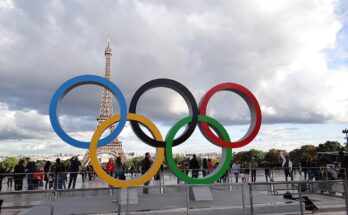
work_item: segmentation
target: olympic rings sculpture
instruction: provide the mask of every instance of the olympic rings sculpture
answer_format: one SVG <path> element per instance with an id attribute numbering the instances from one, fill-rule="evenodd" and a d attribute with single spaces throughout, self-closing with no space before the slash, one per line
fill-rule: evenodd
<path id="1" fill-rule="evenodd" d="M 56 91 L 52 97 L 49 109 L 49 115 L 52 127 L 58 136 L 64 141 L 72 146 L 85 149 L 89 149 L 90 155 L 90 161 L 98 176 L 103 180 L 110 185 L 124 188 L 142 185 L 151 179 L 158 171 L 165 157 L 168 165 L 175 175 L 182 180 L 190 184 L 207 184 L 212 183 L 223 176 L 227 170 L 232 159 L 232 148 L 237 148 L 242 147 L 250 143 L 257 135 L 261 126 L 262 116 L 260 107 L 256 98 L 248 89 L 241 85 L 234 83 L 224 83 L 216 85 L 204 95 L 198 107 L 193 95 L 184 85 L 176 81 L 169 79 L 157 79 L 147 82 L 138 89 L 131 100 L 128 113 L 125 99 L 120 89 L 110 81 L 102 77 L 93 75 L 81 75 L 73 78 L 63 83 Z M 61 101 L 67 93 L 78 86 L 91 84 L 100 86 L 109 90 L 116 98 L 120 107 L 120 114 L 114 115 L 99 125 L 95 131 L 90 142 L 85 142 L 77 140 L 68 135 L 62 128 L 59 121 L 58 112 L 59 105 Z M 126 121 L 129 121 L 132 128 L 137 137 L 145 143 L 156 148 L 156 158 L 150 169 L 140 177 L 132 180 L 118 180 L 107 174 L 101 167 L 97 158 L 97 147 L 105 146 L 117 137 L 121 132 L 125 125 Z M 142 95 L 149 90 L 157 87 L 163 87 L 171 89 L 178 93 L 184 98 L 189 110 L 189 115 L 175 124 L 170 130 L 164 140 L 158 128 L 146 117 L 136 113 L 137 102 Z M 192 178 L 185 174 L 177 167 L 173 157 L 172 148 L 186 141 L 193 133 L 197 125 L 205 137 L 212 143 L 222 148 L 222 157 L 217 168 L 210 174 L 202 178 Z M 230 91 L 240 95 L 247 104 L 251 113 L 251 120 L 249 128 L 245 135 L 238 141 L 232 142 L 229 137 L 228 133 L 222 125 L 216 120 L 206 115 L 207 104 L 213 95 L 220 91 Z M 115 129 L 107 136 L 101 139 L 101 136 L 108 127 L 114 123 L 118 123 Z M 148 129 L 153 137 L 149 137 L 141 128 L 139 123 Z M 187 124 L 187 127 L 179 137 L 175 138 L 176 133 Z"/>

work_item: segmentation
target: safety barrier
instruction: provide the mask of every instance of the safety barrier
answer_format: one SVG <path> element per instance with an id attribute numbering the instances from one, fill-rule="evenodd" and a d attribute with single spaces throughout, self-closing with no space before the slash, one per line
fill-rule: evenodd
<path id="1" fill-rule="evenodd" d="M 233 210 L 238 211 L 237 214 L 256 214 L 260 213 L 268 207 L 271 208 L 280 207 L 275 204 L 275 206 L 267 205 L 267 207 L 260 205 L 260 200 L 266 199 L 266 197 L 279 197 L 287 193 L 269 194 L 266 191 L 277 189 L 277 187 L 285 186 L 293 198 L 289 206 L 294 210 L 302 215 L 307 207 L 304 196 L 315 192 L 319 194 L 329 195 L 333 195 L 332 192 L 338 191 L 343 192 L 341 196 L 344 200 L 347 213 L 348 211 L 347 180 L 331 180 L 327 181 L 321 181 L 267 182 L 245 183 L 221 183 L 206 185 L 192 185 L 188 184 L 168 185 L 151 185 L 147 186 L 131 187 L 123 189 L 112 187 L 106 187 L 83 189 L 76 189 L 72 190 L 66 189 L 38 190 L 0 192 L 0 200 L 1 196 L 18 195 L 18 194 L 25 195 L 46 194 L 50 195 L 50 214 L 55 214 L 55 202 L 57 198 L 65 198 L 64 193 L 76 193 L 80 192 L 84 193 L 91 192 L 106 192 L 115 197 L 115 201 L 117 206 L 115 210 L 118 214 L 125 213 L 125 214 L 136 213 L 136 211 L 131 211 L 130 207 L 132 199 L 131 194 L 134 191 L 141 193 L 140 190 L 146 188 L 154 190 L 168 190 L 167 195 L 174 193 L 169 191 L 178 191 L 180 201 L 185 200 L 185 204 L 182 203 L 179 208 L 181 208 L 180 212 L 188 214 L 203 210 L 202 208 L 198 207 L 196 201 L 191 200 L 192 189 L 202 187 L 209 188 L 212 192 L 215 199 L 218 194 L 223 194 L 232 199 L 233 196 L 240 196 L 239 201 L 234 200 L 234 207 L 225 207 L 232 204 L 227 204 L 223 207 L 220 205 L 212 205 L 215 211 L 217 209 Z M 159 191 L 157 196 L 159 199 L 165 194 Z M 333 188 L 336 185 L 336 190 L 327 188 L 329 187 Z M 294 205 L 298 205 L 296 210 Z M 123 198 L 121 195 L 123 192 Z"/>

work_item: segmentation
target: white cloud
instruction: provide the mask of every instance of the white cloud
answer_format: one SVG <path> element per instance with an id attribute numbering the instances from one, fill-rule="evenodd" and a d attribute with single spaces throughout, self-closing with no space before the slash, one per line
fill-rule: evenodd
<path id="1" fill-rule="evenodd" d="M 222 82 L 237 82 L 249 88 L 257 97 L 262 108 L 265 123 L 309 123 L 346 122 L 348 118 L 348 83 L 348 69 L 343 66 L 332 68 L 328 65 L 327 50 L 337 49 L 343 57 L 342 49 L 337 46 L 337 36 L 344 23 L 342 19 L 336 12 L 342 6 L 339 0 L 294 0 L 280 1 L 274 0 L 220 1 L 132 1 L 94 2 L 84 3 L 77 1 L 62 2 L 56 1 L 46 1 L 42 3 L 6 0 L 0 3 L 0 72 L 2 83 L 0 87 L 0 139 L 14 139 L 18 140 L 54 138 L 47 116 L 49 101 L 56 88 L 64 81 L 77 75 L 88 74 L 103 75 L 104 64 L 103 51 L 107 37 L 111 37 L 113 50 L 112 65 L 112 79 L 120 88 L 129 102 L 134 92 L 146 81 L 156 78 L 172 78 L 186 85 L 195 96 L 198 103 L 205 92 L 215 85 Z M 62 123 L 64 128 L 74 136 L 88 140 L 91 131 L 95 128 L 101 94 L 101 88 L 91 88 L 71 91 L 63 102 Z M 174 93 L 168 94 L 166 90 L 159 90 L 149 96 L 144 96 L 139 107 L 141 113 L 163 127 L 171 125 L 181 118 L 187 115 L 187 108 L 183 100 Z M 214 96 L 207 112 L 226 125 L 241 124 L 249 122 L 249 110 L 241 99 L 228 93 Z M 43 149 L 47 146 L 43 143 L 29 150 Z M 131 136 L 128 127 L 122 137 L 126 138 Z"/>
<path id="2" fill-rule="evenodd" d="M 52 134 L 48 117 L 40 114 L 36 111 L 27 109 L 21 110 L 11 110 L 5 103 L 0 103 L 0 139 L 43 139 L 47 138 L 52 137 Z"/>
<path id="3" fill-rule="evenodd" d="M 272 115 L 276 114 L 276 112 L 274 108 L 272 107 L 268 107 L 263 105 L 262 107 L 261 105 L 261 110 L 264 115 Z"/>

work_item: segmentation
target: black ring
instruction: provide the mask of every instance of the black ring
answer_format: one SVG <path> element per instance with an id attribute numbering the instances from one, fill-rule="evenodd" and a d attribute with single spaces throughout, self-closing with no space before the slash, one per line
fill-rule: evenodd
<path id="1" fill-rule="evenodd" d="M 136 109 L 137 103 L 141 95 L 147 91 L 154 88 L 163 87 L 171 89 L 175 91 L 181 95 L 184 99 L 189 109 L 189 114 L 192 115 L 192 122 L 190 122 L 183 133 L 177 138 L 173 142 L 173 146 L 176 146 L 186 141 L 191 135 L 194 131 L 198 122 L 198 116 L 199 112 L 197 104 L 195 99 L 191 92 L 182 84 L 176 81 L 169 79 L 155 79 L 146 83 L 139 88 L 135 93 L 131 101 L 129 109 L 129 113 L 132 113 L 136 114 Z M 138 122 L 132 121 L 130 123 L 133 131 L 140 140 L 151 146 L 156 147 L 165 147 L 165 142 L 155 140 L 144 133 L 140 127 Z"/>

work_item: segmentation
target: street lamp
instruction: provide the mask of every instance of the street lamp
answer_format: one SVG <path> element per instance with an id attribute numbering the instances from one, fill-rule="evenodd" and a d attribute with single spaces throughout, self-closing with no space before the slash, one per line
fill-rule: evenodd
<path id="1" fill-rule="evenodd" d="M 347 148 L 348 146 L 348 129 L 347 128 L 343 130 L 342 129 L 342 133 L 346 135 L 346 137 L 345 137 L 347 141 L 346 146 Z"/>

